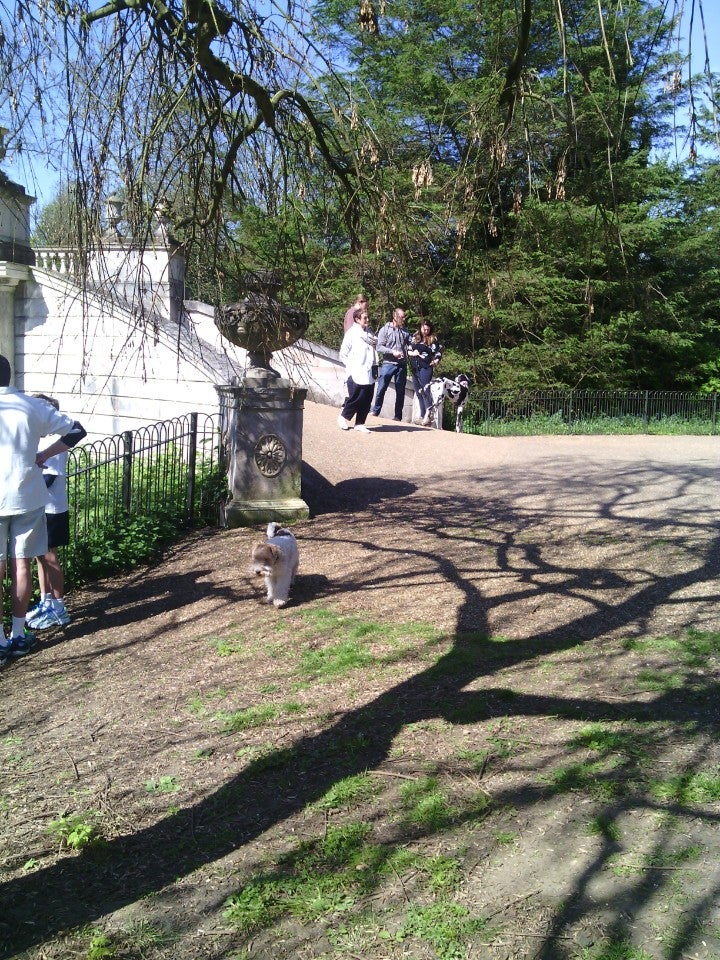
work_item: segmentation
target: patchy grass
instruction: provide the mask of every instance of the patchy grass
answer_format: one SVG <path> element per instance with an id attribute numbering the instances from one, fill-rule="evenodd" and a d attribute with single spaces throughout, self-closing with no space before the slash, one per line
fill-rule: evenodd
<path id="1" fill-rule="evenodd" d="M 714 913 L 701 931 L 681 924 L 688 904 L 704 902 L 710 868 L 720 851 L 713 818 L 720 795 L 720 773 L 712 694 L 720 657 L 716 633 L 559 643 L 467 632 L 454 637 L 414 620 L 389 623 L 376 612 L 347 614 L 327 603 L 323 607 L 285 610 L 271 621 L 266 614 L 198 645 L 206 657 L 192 659 L 153 691 L 140 681 L 133 696 L 100 676 L 96 695 L 83 686 L 83 713 L 68 710 L 68 726 L 80 735 L 40 761 L 34 725 L 20 723 L 0 744 L 6 772 L 0 804 L 15 840 L 3 864 L 12 882 L 38 880 L 62 867 L 62 892 L 74 882 L 77 899 L 106 888 L 108 904 L 127 902 L 134 918 L 111 905 L 107 921 L 77 924 L 63 918 L 40 952 L 18 953 L 19 960 L 167 960 L 193 960 L 203 952 L 245 960 L 348 959 L 472 960 L 476 957 L 541 955 L 561 944 L 569 960 L 659 960 L 695 954 L 716 928 Z M 40 795 L 40 789 L 55 791 L 50 834 L 16 815 L 19 797 Z M 602 910 L 589 902 L 575 915 L 584 883 L 609 885 Z M 698 696 L 687 714 L 677 686 Z M 158 645 L 159 664 L 164 665 L 168 648 Z M 622 926 L 634 909 L 633 928 Z M 83 860 L 73 882 L 73 863 Z"/>

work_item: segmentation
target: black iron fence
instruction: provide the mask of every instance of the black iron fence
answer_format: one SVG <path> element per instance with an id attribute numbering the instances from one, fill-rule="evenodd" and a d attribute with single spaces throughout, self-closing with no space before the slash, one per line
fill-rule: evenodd
<path id="1" fill-rule="evenodd" d="M 132 565 L 133 557 L 144 557 L 144 548 L 151 549 L 153 539 L 166 540 L 179 528 L 205 523 L 216 524 L 219 518 L 219 500 L 226 484 L 217 416 L 193 413 L 76 447 L 69 453 L 67 478 L 70 509 L 71 542 L 63 558 L 70 580 L 75 582 L 87 579 L 87 569 L 97 569 L 98 576 L 115 566 Z"/>
<path id="2" fill-rule="evenodd" d="M 474 390 L 468 400 L 465 416 L 465 432 L 482 434 L 551 433 L 684 433 L 715 434 L 717 430 L 718 394 L 701 395 L 684 392 L 658 391 L 602 391 L 586 390 L 510 391 Z"/>

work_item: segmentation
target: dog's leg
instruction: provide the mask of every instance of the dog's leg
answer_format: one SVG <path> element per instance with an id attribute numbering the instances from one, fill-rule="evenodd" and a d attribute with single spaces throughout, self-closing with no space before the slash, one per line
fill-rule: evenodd
<path id="1" fill-rule="evenodd" d="M 265 575 L 265 582 L 267 594 L 266 599 L 266 603 L 272 603 L 274 598 L 274 585 L 272 572 Z"/>
<path id="2" fill-rule="evenodd" d="M 282 571 L 275 584 L 273 603 L 276 607 L 284 607 L 288 601 L 292 572 L 289 568 Z"/>

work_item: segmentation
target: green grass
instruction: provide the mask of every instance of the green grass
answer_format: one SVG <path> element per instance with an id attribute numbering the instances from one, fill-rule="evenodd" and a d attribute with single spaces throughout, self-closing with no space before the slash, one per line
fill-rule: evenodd
<path id="1" fill-rule="evenodd" d="M 582 747 L 597 753 L 604 757 L 618 755 L 636 762 L 649 759 L 649 748 L 654 741 L 653 733 L 636 727 L 628 728 L 615 726 L 611 727 L 601 724 L 591 724 L 583 729 L 568 742 L 571 747 Z"/>
<path id="2" fill-rule="evenodd" d="M 403 785 L 400 792 L 404 810 L 404 819 L 406 823 L 428 830 L 442 830 L 452 822 L 455 811 L 449 802 L 436 777 L 429 776 Z"/>
<path id="3" fill-rule="evenodd" d="M 382 852 L 365 841 L 370 828 L 364 823 L 351 823 L 342 827 L 330 828 L 323 838 L 303 842 L 291 853 L 280 859 L 275 868 L 267 872 L 253 875 L 239 891 L 228 899 L 224 913 L 225 919 L 243 933 L 266 929 L 287 914 L 305 924 L 325 916 L 341 913 L 351 908 L 364 889 L 367 876 L 374 875 L 370 887 L 377 882 L 377 862 Z"/>
<path id="4" fill-rule="evenodd" d="M 635 947 L 625 939 L 613 939 L 606 940 L 601 944 L 582 951 L 578 956 L 578 960 L 655 960 L 653 955 L 640 948 Z"/>
<path id="5" fill-rule="evenodd" d="M 218 712 L 215 716 L 221 721 L 223 733 L 236 733 L 266 725 L 278 715 L 278 709 L 270 704 L 254 706 L 231 712 Z"/>
<path id="6" fill-rule="evenodd" d="M 576 762 L 563 765 L 540 779 L 549 784 L 555 793 L 565 793 L 576 792 L 585 793 L 597 800 L 604 801 L 614 799 L 624 793 L 626 789 L 626 780 L 612 779 L 612 770 L 620 761 L 604 759 L 598 761 Z"/>
<path id="7" fill-rule="evenodd" d="M 461 860 L 457 857 L 442 855 L 437 855 L 426 859 L 418 858 L 417 865 L 428 877 L 431 890 L 435 893 L 450 893 L 459 887 L 464 879 L 463 866 Z"/>
<path id="8" fill-rule="evenodd" d="M 125 929 L 109 932 L 91 929 L 85 960 L 125 960 L 131 958 L 140 960 L 150 955 L 148 951 L 168 946 L 173 942 L 173 938 L 158 927 L 144 920 L 137 920 L 129 924 Z"/>
<path id="9" fill-rule="evenodd" d="M 637 685 L 642 689 L 654 692 L 662 693 L 671 692 L 682 688 L 684 681 L 684 673 L 670 668 L 665 671 L 647 668 L 638 671 L 636 678 Z"/>
<path id="10" fill-rule="evenodd" d="M 430 944 L 433 948 L 439 960 L 463 960 L 467 955 L 466 945 L 469 938 L 486 929 L 487 920 L 474 917 L 467 908 L 450 900 L 442 899 L 426 906 L 411 905 L 407 912 L 405 922 L 395 936 L 398 941 L 416 938 Z"/>
<path id="11" fill-rule="evenodd" d="M 591 820 L 588 829 L 589 834 L 593 836 L 600 836 L 607 840 L 614 842 L 619 842 L 621 838 L 621 832 L 616 822 L 612 819 L 604 815 L 599 815 Z"/>
<path id="12" fill-rule="evenodd" d="M 680 637 L 665 636 L 632 638 L 628 639 L 624 642 L 625 649 L 645 653 L 650 653 L 654 652 L 672 655 L 674 659 L 678 659 L 685 665 L 689 667 L 704 666 L 709 658 L 715 658 L 720 656 L 720 632 L 689 629 Z"/>
<path id="13" fill-rule="evenodd" d="M 220 687 L 219 689 L 202 694 L 198 693 L 192 695 L 188 702 L 188 708 L 193 715 L 200 717 L 206 716 L 209 712 L 209 705 L 221 699 L 223 699 L 228 695 L 228 691 Z"/>
<path id="14" fill-rule="evenodd" d="M 348 808 L 374 798 L 381 792 L 382 788 L 378 778 L 366 773 L 348 777 L 336 782 L 324 796 L 311 806 L 316 809 L 339 809 Z"/>
<path id="15" fill-rule="evenodd" d="M 339 643 L 315 650 L 307 650 L 302 653 L 300 668 L 301 672 L 318 680 L 329 680 L 358 669 L 371 667 L 377 663 L 377 658 L 368 652 L 363 642 L 356 640 L 346 640 Z"/>
<path id="16" fill-rule="evenodd" d="M 151 779 L 145 782 L 145 790 L 149 793 L 161 793 L 165 794 L 177 792 L 182 788 L 174 775 L 162 775 L 157 780 Z"/>
<path id="17" fill-rule="evenodd" d="M 300 664 L 300 674 L 320 680 L 333 679 L 358 669 L 393 665 L 410 656 L 414 657 L 443 640 L 443 634 L 430 624 L 422 622 L 391 623 L 386 621 L 378 622 L 371 621 L 355 616 L 338 614 L 325 608 L 315 607 L 301 613 L 305 635 L 313 638 L 314 644 L 324 637 L 328 642 L 325 646 L 303 651 Z M 369 649 L 372 644 L 374 652 Z"/>
<path id="18" fill-rule="evenodd" d="M 331 827 L 323 837 L 300 843 L 292 852 L 282 857 L 267 871 L 254 874 L 225 904 L 224 918 L 242 934 L 248 935 L 273 926 L 286 916 L 304 924 L 322 920 L 337 928 L 340 922 L 344 923 L 343 936 L 348 938 L 355 923 L 362 923 L 361 901 L 389 878 L 398 878 L 409 871 L 423 876 L 432 895 L 439 895 L 440 899 L 424 906 L 410 905 L 402 927 L 391 937 L 399 942 L 418 938 L 430 944 L 439 958 L 460 958 L 465 956 L 465 944 L 468 938 L 485 929 L 486 922 L 472 916 L 468 910 L 445 897 L 460 885 L 463 867 L 458 859 L 446 856 L 424 857 L 404 847 L 382 846 L 368 842 L 370 827 L 364 823 L 349 823 L 341 827 Z"/>
<path id="19" fill-rule="evenodd" d="M 655 798 L 662 801 L 684 804 L 713 803 L 720 800 L 720 768 L 716 768 L 711 772 L 689 772 L 673 776 L 663 780 L 654 780 L 650 785 L 650 791 Z"/>
<path id="20" fill-rule="evenodd" d="M 220 638 L 216 638 L 213 642 L 218 656 L 223 657 L 227 657 L 239 653 L 245 648 L 246 644 L 244 640 L 240 639 Z"/>
<path id="21" fill-rule="evenodd" d="M 678 436 L 687 435 L 701 435 L 708 436 L 712 434 L 712 420 L 703 418 L 687 418 L 676 416 L 650 417 L 646 423 L 641 416 L 626 415 L 614 417 L 604 416 L 568 419 L 560 412 L 553 414 L 539 413 L 524 417 L 486 419 L 482 411 L 470 409 L 465 416 L 465 433 L 493 436 L 576 435 L 628 435 L 641 434 Z"/>

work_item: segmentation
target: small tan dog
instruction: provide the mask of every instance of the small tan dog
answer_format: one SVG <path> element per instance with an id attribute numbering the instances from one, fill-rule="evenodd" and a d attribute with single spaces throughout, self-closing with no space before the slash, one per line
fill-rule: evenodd
<path id="1" fill-rule="evenodd" d="M 297 542 L 290 530 L 281 527 L 278 523 L 270 522 L 267 528 L 267 543 L 258 544 L 253 548 L 251 558 L 251 569 L 255 575 L 264 577 L 267 590 L 267 602 L 281 608 L 288 602 L 290 588 L 295 578 L 299 562 L 299 554 Z"/>

